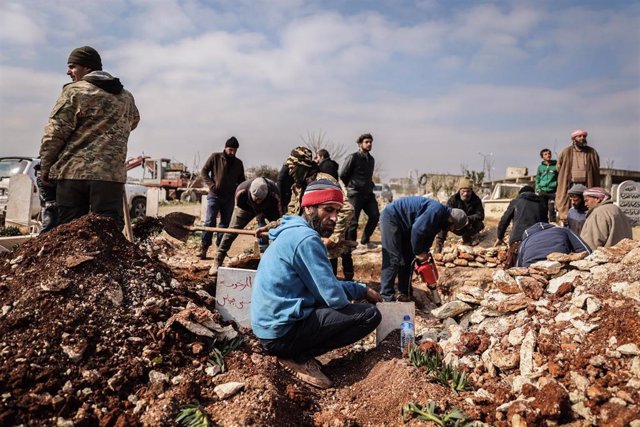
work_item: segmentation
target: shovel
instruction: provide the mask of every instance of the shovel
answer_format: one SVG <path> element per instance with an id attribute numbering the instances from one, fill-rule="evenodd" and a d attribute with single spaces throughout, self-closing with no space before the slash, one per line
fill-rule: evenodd
<path id="1" fill-rule="evenodd" d="M 190 233 L 196 231 L 205 231 L 226 233 L 250 235 L 255 236 L 255 231 L 250 230 L 214 227 L 202 226 L 193 226 L 196 216 L 195 216 L 181 212 L 171 212 L 161 219 L 161 222 L 165 231 L 171 236 L 186 243 L 186 241 Z"/>

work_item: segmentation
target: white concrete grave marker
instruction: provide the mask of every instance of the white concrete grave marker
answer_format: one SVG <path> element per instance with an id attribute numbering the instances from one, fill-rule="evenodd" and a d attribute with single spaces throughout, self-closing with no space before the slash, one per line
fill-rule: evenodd
<path id="1" fill-rule="evenodd" d="M 148 188 L 146 195 L 146 216 L 151 217 L 157 218 L 159 213 L 159 203 L 161 200 L 161 192 L 164 193 L 164 189 L 160 188 Z"/>
<path id="2" fill-rule="evenodd" d="M 387 302 L 383 303 L 377 303 L 376 306 L 382 314 L 382 320 L 376 330 L 376 345 L 383 341 L 389 333 L 396 329 L 400 329 L 401 324 L 405 315 L 408 314 L 415 326 L 415 302 Z"/>
<path id="3" fill-rule="evenodd" d="M 7 203 L 7 207 L 5 221 L 7 226 L 29 227 L 31 218 L 32 194 L 35 190 L 34 184 L 31 178 L 27 175 L 14 175 L 9 182 L 8 190 L 9 198 Z"/>
<path id="4" fill-rule="evenodd" d="M 627 216 L 631 221 L 632 225 L 640 225 L 640 183 L 628 180 L 623 182 L 618 186 L 617 193 L 617 203 L 620 208 Z"/>
<path id="5" fill-rule="evenodd" d="M 225 320 L 233 320 L 242 327 L 251 328 L 250 314 L 250 310 L 252 286 L 256 275 L 256 270 L 222 267 L 218 268 L 218 274 L 216 290 L 216 308 Z"/>

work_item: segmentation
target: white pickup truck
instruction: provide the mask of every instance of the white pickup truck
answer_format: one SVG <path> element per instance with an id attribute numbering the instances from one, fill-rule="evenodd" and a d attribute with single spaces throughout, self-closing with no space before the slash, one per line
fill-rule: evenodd
<path id="1" fill-rule="evenodd" d="M 0 225 L 3 225 L 7 207 L 9 196 L 8 192 L 9 182 L 12 176 L 19 175 L 26 175 L 30 177 L 33 183 L 31 198 L 31 210 L 32 218 L 37 219 L 40 213 L 40 203 L 36 178 L 35 168 L 39 163 L 40 159 L 29 157 L 0 157 Z M 137 184 L 131 184 L 127 183 L 125 186 L 130 211 L 131 219 L 135 218 L 145 216 L 146 210 L 146 199 L 147 187 Z"/>

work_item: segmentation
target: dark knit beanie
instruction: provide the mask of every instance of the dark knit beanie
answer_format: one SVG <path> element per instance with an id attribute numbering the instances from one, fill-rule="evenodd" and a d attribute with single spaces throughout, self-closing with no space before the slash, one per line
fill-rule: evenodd
<path id="1" fill-rule="evenodd" d="M 89 46 L 85 46 L 74 49 L 69 56 L 67 63 L 70 63 L 86 67 L 94 71 L 102 70 L 101 58 L 97 51 L 93 48 Z"/>
<path id="2" fill-rule="evenodd" d="M 535 190 L 532 186 L 526 185 L 520 189 L 518 194 L 521 194 L 527 192 L 535 192 Z"/>
<path id="3" fill-rule="evenodd" d="M 225 148 L 229 147 L 232 148 L 238 149 L 239 147 L 239 143 L 235 136 L 232 136 L 227 140 L 225 144 Z"/>
<path id="4" fill-rule="evenodd" d="M 339 184 L 325 179 L 321 179 L 309 183 L 303 195 L 301 205 L 304 207 L 309 206 L 313 206 L 328 203 L 334 203 L 343 204 L 344 196 Z"/>

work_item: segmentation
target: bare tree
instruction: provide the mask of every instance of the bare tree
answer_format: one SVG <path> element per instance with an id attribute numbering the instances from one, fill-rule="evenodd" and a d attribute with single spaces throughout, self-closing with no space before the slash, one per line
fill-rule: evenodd
<path id="1" fill-rule="evenodd" d="M 333 160 L 341 164 L 347 152 L 346 146 L 332 142 L 326 135 L 326 131 L 320 130 L 317 132 L 307 131 L 307 136 L 299 136 L 304 145 L 308 147 L 315 154 L 318 150 L 323 149 L 327 150 Z"/>
<path id="2" fill-rule="evenodd" d="M 605 159 L 605 168 L 609 169 L 613 169 L 614 161 L 614 159 Z"/>

